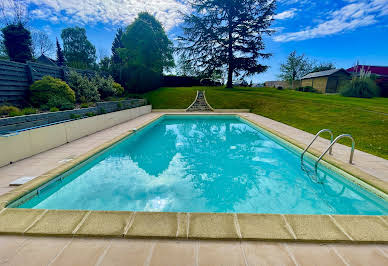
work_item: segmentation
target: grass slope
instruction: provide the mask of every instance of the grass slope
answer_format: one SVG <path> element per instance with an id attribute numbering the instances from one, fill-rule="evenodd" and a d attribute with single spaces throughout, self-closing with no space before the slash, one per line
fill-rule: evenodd
<path id="1" fill-rule="evenodd" d="M 208 102 L 215 109 L 251 109 L 251 112 L 276 120 L 314 134 L 325 127 L 331 129 L 335 135 L 346 133 L 352 134 L 356 141 L 356 148 L 375 155 L 388 159 L 388 98 L 380 98 L 366 99 L 343 97 L 339 95 L 326 95 L 268 88 L 239 88 L 229 89 L 218 87 L 197 87 L 185 88 L 163 88 L 150 92 L 145 95 L 155 109 L 183 109 L 188 107 L 194 99 L 197 90 L 205 90 Z M 344 140 L 340 142 L 350 146 L 350 141 Z"/>

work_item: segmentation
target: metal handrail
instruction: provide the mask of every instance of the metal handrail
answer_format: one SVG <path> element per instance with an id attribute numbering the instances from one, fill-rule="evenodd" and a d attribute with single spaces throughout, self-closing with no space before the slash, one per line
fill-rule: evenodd
<path id="1" fill-rule="evenodd" d="M 349 134 L 345 134 L 338 136 L 330 145 L 325 151 L 319 158 L 316 162 L 315 165 L 315 171 L 317 172 L 318 163 L 319 163 L 326 154 L 333 146 L 336 143 L 341 139 L 346 137 L 351 139 L 352 140 L 352 144 L 350 157 L 349 162 L 351 164 L 353 163 L 353 159 L 355 147 L 355 142 L 353 137 Z"/>
<path id="2" fill-rule="evenodd" d="M 303 159 L 304 155 L 311 146 L 319 136 L 320 134 L 325 132 L 329 132 L 331 136 L 331 143 L 333 143 L 334 137 L 334 136 L 331 130 L 329 129 L 323 129 L 321 130 L 316 134 L 314 138 L 301 154 L 301 160 L 303 164 Z M 330 150 L 329 154 L 332 154 L 332 146 L 330 146 Z"/>

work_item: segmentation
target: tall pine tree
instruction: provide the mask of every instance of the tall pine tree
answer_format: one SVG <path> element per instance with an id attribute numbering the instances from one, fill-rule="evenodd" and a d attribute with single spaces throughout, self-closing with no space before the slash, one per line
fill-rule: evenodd
<path id="1" fill-rule="evenodd" d="M 57 65 L 60 66 L 64 66 L 65 64 L 65 59 L 62 49 L 58 40 L 58 37 L 56 40 L 56 47 L 57 45 L 56 53 Z"/>
<path id="2" fill-rule="evenodd" d="M 233 87 L 233 75 L 239 75 L 248 76 L 260 73 L 266 71 L 268 67 L 259 63 L 259 58 L 269 58 L 271 54 L 262 52 L 265 48 L 262 36 L 266 34 L 270 35 L 273 31 L 269 29 L 276 6 L 274 0 L 193 0 L 191 4 L 193 12 L 191 14 L 185 15 L 183 29 L 184 34 L 179 38 L 181 45 L 180 47 L 189 59 L 193 66 L 199 69 L 210 76 L 216 71 L 227 67 L 228 77 L 227 87 Z"/>
<path id="3" fill-rule="evenodd" d="M 122 27 L 118 28 L 118 29 L 113 42 L 112 45 L 111 52 L 112 50 L 111 65 L 111 69 L 112 75 L 115 80 L 120 83 L 122 83 L 122 73 L 123 63 L 121 58 L 120 57 L 119 53 L 119 49 L 124 48 L 122 41 L 123 31 Z"/>

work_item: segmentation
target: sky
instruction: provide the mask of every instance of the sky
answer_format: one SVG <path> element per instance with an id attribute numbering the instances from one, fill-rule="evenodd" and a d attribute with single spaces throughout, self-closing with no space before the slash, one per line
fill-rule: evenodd
<path id="1" fill-rule="evenodd" d="M 304 54 L 310 58 L 319 62 L 333 62 L 337 68 L 348 68 L 354 65 L 357 61 L 361 64 L 376 65 L 388 65 L 388 0 L 278 0 L 276 14 L 271 28 L 276 30 L 275 34 L 265 37 L 266 51 L 274 55 L 270 58 L 261 62 L 271 67 L 267 72 L 256 75 L 251 78 L 255 83 L 278 79 L 280 64 L 285 61 L 288 54 L 295 50 L 300 54 Z M 44 31 L 54 40 L 59 37 L 63 28 L 75 26 L 85 27 L 89 39 L 96 47 L 98 55 L 109 55 L 112 42 L 117 28 L 129 25 L 136 17 L 139 12 L 146 11 L 154 15 L 162 24 L 171 40 L 175 39 L 180 33 L 180 25 L 182 21 L 182 16 L 180 12 L 189 12 L 190 8 L 185 0 L 27 0 L 31 19 L 30 27 Z"/>

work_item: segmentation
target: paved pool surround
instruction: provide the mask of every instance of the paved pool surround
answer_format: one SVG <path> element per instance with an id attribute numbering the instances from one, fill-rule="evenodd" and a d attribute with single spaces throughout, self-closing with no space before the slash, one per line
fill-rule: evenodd
<path id="1" fill-rule="evenodd" d="M 54 178 L 64 173 L 130 135 L 134 132 L 129 131 L 82 155 L 70 162 L 64 164 L 5 194 L 0 197 L 0 234 L 7 234 L 41 236 L 60 236 L 136 238 L 202 239 L 257 240 L 332 242 L 370 243 L 388 243 L 388 216 L 321 215 L 292 215 L 270 214 L 251 214 L 191 213 L 167 213 L 137 212 L 51 210 L 23 209 L 6 208 L 9 204 L 40 187 Z M 328 162 L 357 177 L 352 180 L 386 199 L 388 189 L 386 182 L 365 173 L 354 167 L 345 164 L 330 157 Z M 303 144 L 290 141 L 288 137 L 279 135 L 260 124 L 259 126 L 277 135 L 302 148 Z M 137 128 L 139 129 L 160 118 L 163 114 Z M 242 115 L 241 117 L 255 124 L 255 122 Z M 318 152 L 313 150 L 313 154 Z"/>

